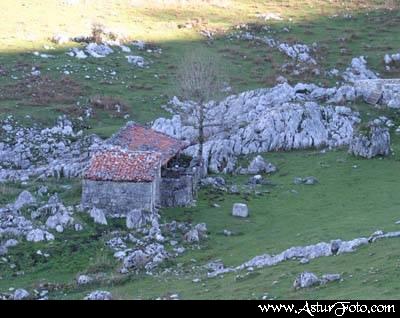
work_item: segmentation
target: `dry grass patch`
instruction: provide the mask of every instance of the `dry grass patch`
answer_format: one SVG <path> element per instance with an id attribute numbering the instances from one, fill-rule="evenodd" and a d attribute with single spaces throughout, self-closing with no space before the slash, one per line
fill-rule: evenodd
<path id="1" fill-rule="evenodd" d="M 54 104 L 68 104 L 76 102 L 77 98 L 83 95 L 83 90 L 82 86 L 70 78 L 65 76 L 58 79 L 55 79 L 48 76 L 29 76 L 15 83 L 2 86 L 0 92 L 0 100 L 14 100 L 19 101 L 21 105 L 40 106 Z"/>
<path id="2" fill-rule="evenodd" d="M 89 101 L 90 102 L 90 106 L 92 107 L 94 111 L 99 110 L 104 111 L 110 114 L 111 117 L 115 117 L 120 118 L 125 116 L 128 112 L 129 108 L 127 104 L 121 100 L 115 97 L 109 96 L 104 96 L 96 95 L 98 96 L 91 97 Z"/>

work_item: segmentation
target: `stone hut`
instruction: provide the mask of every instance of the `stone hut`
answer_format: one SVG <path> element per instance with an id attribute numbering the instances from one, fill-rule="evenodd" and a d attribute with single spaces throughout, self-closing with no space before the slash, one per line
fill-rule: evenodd
<path id="1" fill-rule="evenodd" d="M 158 207 L 186 206 L 191 204 L 196 193 L 196 187 L 198 179 L 197 169 L 191 164 L 191 159 L 181 153 L 189 144 L 136 123 L 130 122 L 106 142 L 111 147 L 94 155 L 84 174 L 82 197 L 82 205 L 87 208 L 94 207 L 102 209 L 110 213 L 120 213 L 125 214 L 131 210 L 136 209 L 151 211 Z"/>

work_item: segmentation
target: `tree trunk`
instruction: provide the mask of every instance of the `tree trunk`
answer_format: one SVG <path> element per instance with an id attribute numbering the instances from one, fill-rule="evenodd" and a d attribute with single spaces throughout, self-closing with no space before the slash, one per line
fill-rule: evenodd
<path id="1" fill-rule="evenodd" d="M 197 159 L 198 165 L 202 176 L 204 173 L 203 150 L 204 140 L 205 142 L 204 129 L 204 104 L 200 103 L 199 107 L 199 111 L 198 140 L 199 145 L 197 155 Z"/>

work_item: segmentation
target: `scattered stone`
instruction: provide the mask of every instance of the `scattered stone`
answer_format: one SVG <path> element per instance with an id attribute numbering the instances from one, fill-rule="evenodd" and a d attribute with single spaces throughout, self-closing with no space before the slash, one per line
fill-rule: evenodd
<path id="1" fill-rule="evenodd" d="M 247 169 L 247 173 L 252 174 L 269 173 L 271 173 L 276 172 L 277 168 L 271 163 L 266 161 L 262 156 L 258 155 L 250 162 L 250 163 Z"/>
<path id="2" fill-rule="evenodd" d="M 104 213 L 103 210 L 95 208 L 92 208 L 90 211 L 90 215 L 94 220 L 94 222 L 99 224 L 106 225 L 108 224 Z"/>
<path id="3" fill-rule="evenodd" d="M 54 235 L 46 231 L 44 231 L 40 229 L 36 229 L 32 230 L 27 234 L 26 239 L 28 241 L 37 242 L 46 241 L 44 240 L 49 241 L 54 240 Z"/>
<path id="4" fill-rule="evenodd" d="M 30 296 L 29 292 L 24 289 L 17 289 L 14 291 L 13 298 L 15 300 L 25 300 L 29 298 Z"/>
<path id="5" fill-rule="evenodd" d="M 202 186 L 211 186 L 218 189 L 225 189 L 226 183 L 224 178 L 219 176 L 217 177 L 207 177 L 201 180 L 200 182 Z"/>
<path id="6" fill-rule="evenodd" d="M 199 234 L 197 230 L 196 229 L 192 229 L 184 235 L 184 240 L 189 243 L 196 243 L 200 241 Z"/>
<path id="7" fill-rule="evenodd" d="M 148 65 L 148 64 L 143 57 L 139 56 L 136 56 L 130 55 L 125 57 L 127 58 L 129 64 L 132 64 L 138 67 L 142 68 Z"/>
<path id="8" fill-rule="evenodd" d="M 15 209 L 19 210 L 20 209 L 25 208 L 23 207 L 28 206 L 36 203 L 36 200 L 29 191 L 24 190 L 24 191 L 20 193 L 14 204 Z"/>
<path id="9" fill-rule="evenodd" d="M 248 217 L 249 213 L 247 205 L 242 203 L 236 203 L 233 205 L 232 214 L 234 216 L 242 217 L 244 218 Z"/>
<path id="10" fill-rule="evenodd" d="M 85 297 L 84 300 L 112 300 L 112 295 L 110 292 L 106 291 L 101 291 L 97 290 L 92 292 Z"/>
<path id="11" fill-rule="evenodd" d="M 329 282 L 336 281 L 338 281 L 342 279 L 342 276 L 339 274 L 323 274 L 321 278 L 321 284 L 325 284 Z"/>
<path id="12" fill-rule="evenodd" d="M 318 183 L 319 183 L 318 179 L 312 176 L 307 177 L 303 178 L 299 177 L 295 177 L 293 181 L 293 183 L 297 185 L 301 184 L 310 185 L 314 185 Z"/>
<path id="13" fill-rule="evenodd" d="M 93 280 L 93 278 L 87 275 L 80 275 L 77 279 L 77 284 L 80 285 L 86 285 L 92 282 Z"/>

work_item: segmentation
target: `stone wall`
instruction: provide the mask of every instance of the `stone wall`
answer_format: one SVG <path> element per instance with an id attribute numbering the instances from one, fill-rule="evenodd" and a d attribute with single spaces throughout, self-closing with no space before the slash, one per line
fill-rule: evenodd
<path id="1" fill-rule="evenodd" d="M 133 182 L 121 182 L 101 181 L 83 180 L 82 186 L 82 205 L 88 208 L 95 207 L 103 210 L 107 213 L 112 213 L 125 214 L 134 209 L 140 209 L 149 211 L 153 211 L 157 203 L 158 197 L 159 197 L 158 186 L 159 179 L 157 178 L 152 182 L 145 182 L 141 183 Z"/>
<path id="2" fill-rule="evenodd" d="M 187 206 L 191 204 L 194 198 L 195 192 L 194 177 L 191 175 L 182 175 L 175 178 L 162 177 L 160 185 L 160 196 L 161 206 L 165 207 L 182 206 Z"/>

